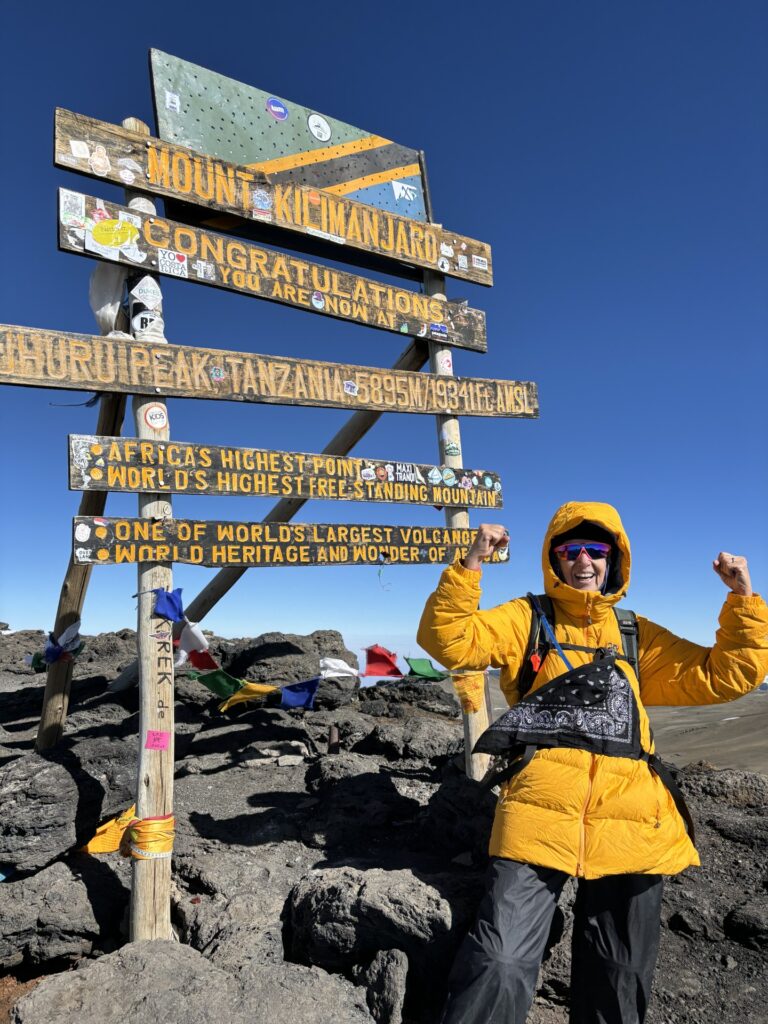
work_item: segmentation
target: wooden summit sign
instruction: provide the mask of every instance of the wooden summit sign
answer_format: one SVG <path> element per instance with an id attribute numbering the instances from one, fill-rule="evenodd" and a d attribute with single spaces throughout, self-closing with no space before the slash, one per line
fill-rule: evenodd
<path id="1" fill-rule="evenodd" d="M 69 484 L 72 489 L 107 491 L 223 495 L 278 496 L 282 498 L 349 500 L 372 502 L 398 502 L 427 505 L 496 508 L 503 506 L 499 476 L 486 471 L 383 460 L 196 444 L 174 441 L 157 441 L 82 435 L 69 435 Z"/>
<path id="2" fill-rule="evenodd" d="M 141 269 L 262 298 L 378 328 L 433 339 L 441 343 L 481 351 L 487 351 L 484 312 L 324 266 L 205 229 L 196 228 L 65 189 L 59 189 L 59 248 L 88 256 L 93 256 Z"/>
<path id="3" fill-rule="evenodd" d="M 154 138 L 148 138 L 117 126 L 57 108 L 55 119 L 55 163 L 61 167 L 178 200 L 305 235 L 395 261 L 486 285 L 492 285 L 491 248 L 485 243 L 455 234 L 436 224 L 423 223 L 330 193 L 290 182 L 271 183 L 263 173 Z"/>
<path id="4" fill-rule="evenodd" d="M 76 564 L 114 564 L 144 562 L 178 562 L 208 566 L 231 566 L 258 567 L 340 564 L 364 565 L 394 563 L 424 564 L 452 562 L 457 555 L 463 557 L 470 547 L 476 530 L 441 527 L 353 524 L 269 523 L 121 518 L 75 517 L 73 521 L 73 553 Z M 507 561 L 510 555 L 507 549 L 494 555 L 492 561 Z"/>
<path id="5" fill-rule="evenodd" d="M 385 369 L 163 343 L 143 343 L 127 337 L 109 337 L 55 332 L 0 324 L 0 383 L 63 389 L 280 404 L 398 412 L 516 418 L 535 418 L 538 414 L 537 388 L 534 382 L 462 378 L 430 373 Z"/>

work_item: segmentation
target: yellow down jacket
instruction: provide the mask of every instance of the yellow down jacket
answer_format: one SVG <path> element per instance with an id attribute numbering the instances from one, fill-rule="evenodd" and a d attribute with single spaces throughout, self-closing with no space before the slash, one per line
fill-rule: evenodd
<path id="1" fill-rule="evenodd" d="M 670 794 L 644 761 L 561 747 L 538 750 L 530 764 L 501 789 L 490 841 L 490 854 L 558 869 L 588 879 L 616 873 L 676 873 L 700 861 Z M 760 596 L 742 597 L 729 592 L 721 612 L 715 646 L 706 648 L 680 638 L 638 615 L 640 683 L 626 661 L 621 663 L 634 690 L 639 709 L 642 748 L 653 753 L 652 735 L 644 705 L 703 705 L 733 700 L 753 689 L 768 672 L 768 607 Z M 621 650 L 621 637 L 613 608 L 625 595 L 630 581 L 631 549 L 617 511 L 607 504 L 571 502 L 558 509 L 549 526 L 541 555 L 546 594 L 554 601 L 557 640 L 594 648 L 613 643 Z M 510 706 L 520 698 L 515 683 L 527 647 L 531 618 L 530 604 L 522 597 L 486 611 L 478 610 L 481 574 L 456 563 L 444 571 L 436 591 L 428 599 L 418 631 L 418 643 L 447 669 L 481 670 L 490 665 L 501 669 L 500 684 Z M 617 591 L 606 595 L 573 589 L 556 576 L 549 559 L 550 540 L 585 521 L 597 523 L 616 537 L 620 581 Z M 536 677 L 531 692 L 566 670 L 556 653 L 550 650 Z M 574 667 L 591 661 L 590 653 L 567 652 Z"/>

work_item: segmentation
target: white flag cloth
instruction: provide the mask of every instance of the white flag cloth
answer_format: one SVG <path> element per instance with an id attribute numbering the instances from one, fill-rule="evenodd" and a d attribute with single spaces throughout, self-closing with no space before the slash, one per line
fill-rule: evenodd
<path id="1" fill-rule="evenodd" d="M 330 677 L 357 677 L 359 674 L 358 670 L 354 669 L 341 659 L 326 657 L 321 657 L 320 662 L 320 677 L 324 679 Z"/>
<path id="2" fill-rule="evenodd" d="M 209 645 L 198 624 L 187 622 L 184 627 L 180 636 L 174 667 L 178 668 L 184 665 L 188 659 L 189 652 L 194 651 L 203 651 L 208 650 Z"/>

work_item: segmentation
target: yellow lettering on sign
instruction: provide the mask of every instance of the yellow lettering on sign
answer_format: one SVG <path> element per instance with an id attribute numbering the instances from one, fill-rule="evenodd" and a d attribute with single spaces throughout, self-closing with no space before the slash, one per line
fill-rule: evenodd
<path id="1" fill-rule="evenodd" d="M 170 159 L 169 152 L 165 149 L 158 151 L 152 144 L 148 150 L 148 163 L 147 168 L 148 178 L 151 184 L 155 184 L 167 189 L 171 188 L 170 175 Z"/>

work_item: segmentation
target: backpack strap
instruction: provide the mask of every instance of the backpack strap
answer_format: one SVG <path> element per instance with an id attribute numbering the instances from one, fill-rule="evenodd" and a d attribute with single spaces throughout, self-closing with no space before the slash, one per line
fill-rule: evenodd
<path id="1" fill-rule="evenodd" d="M 531 622 L 527 646 L 523 658 L 522 665 L 517 678 L 517 686 L 521 698 L 526 696 L 532 685 L 539 668 L 551 645 L 542 627 L 541 618 L 545 614 L 550 624 L 554 625 L 554 604 L 546 594 L 534 595 L 530 592 L 526 595 L 531 607 Z"/>
<path id="2" fill-rule="evenodd" d="M 632 610 L 615 607 L 614 612 L 616 616 L 621 634 L 624 657 L 631 665 L 638 680 L 640 679 L 639 658 L 638 627 L 636 614 Z"/>

